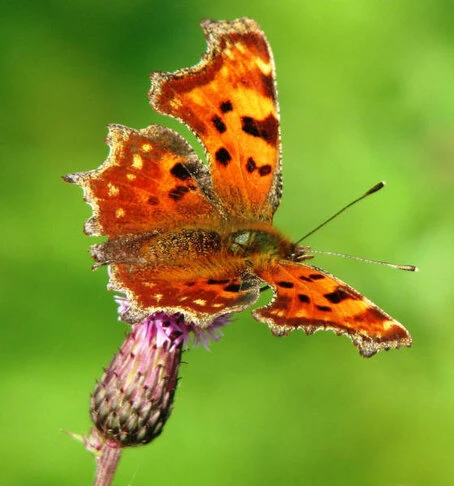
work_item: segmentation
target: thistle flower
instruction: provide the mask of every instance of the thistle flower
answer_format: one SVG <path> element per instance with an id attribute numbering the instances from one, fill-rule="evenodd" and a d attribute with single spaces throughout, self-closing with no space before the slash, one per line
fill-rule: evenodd
<path id="1" fill-rule="evenodd" d="M 160 435 L 173 407 L 174 396 L 178 381 L 178 373 L 183 349 L 191 345 L 201 345 L 208 349 L 209 340 L 218 340 L 222 335 L 221 329 L 229 322 L 230 314 L 217 318 L 209 328 L 201 330 L 193 322 L 185 322 L 182 314 L 167 315 L 163 312 L 158 312 L 135 324 L 94 389 L 90 404 L 90 416 L 95 426 L 83 440 L 87 449 L 96 454 L 97 468 L 95 486 L 106 486 L 111 484 L 123 447 L 140 446 L 148 443 Z M 117 297 L 120 316 L 130 305 L 127 300 L 121 297 Z"/>

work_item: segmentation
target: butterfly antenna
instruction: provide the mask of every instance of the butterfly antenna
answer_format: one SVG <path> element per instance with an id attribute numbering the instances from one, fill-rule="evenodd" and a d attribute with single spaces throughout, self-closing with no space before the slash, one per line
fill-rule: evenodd
<path id="1" fill-rule="evenodd" d="M 419 271 L 418 267 L 411 265 L 405 265 L 395 264 L 388 262 L 370 259 L 341 253 L 328 251 L 318 250 L 311 248 L 310 253 L 320 254 L 341 257 L 368 263 L 383 265 L 392 268 L 401 270 L 414 272 Z M 264 292 L 270 288 L 268 284 L 260 288 L 260 292 Z"/>
<path id="2" fill-rule="evenodd" d="M 359 197 L 342 208 L 333 215 L 319 225 L 301 238 L 296 242 L 297 245 L 307 238 L 323 227 L 342 213 L 360 201 L 382 189 L 385 185 L 385 181 L 381 181 Z"/>
<path id="3" fill-rule="evenodd" d="M 335 252 L 318 250 L 311 248 L 310 253 L 322 254 L 326 255 L 337 256 L 351 259 L 368 263 L 372 263 L 382 265 L 401 270 L 414 272 L 419 270 L 415 265 L 402 265 L 376 260 L 369 259 Z M 377 192 L 385 186 L 385 182 L 381 181 L 375 185 L 362 195 L 345 206 L 315 228 L 298 240 L 295 245 L 297 245 L 320 229 L 356 203 Z M 267 284 L 259 290 L 262 292 L 270 288 Z"/>
<path id="4" fill-rule="evenodd" d="M 310 253 L 322 254 L 341 257 L 355 260 L 363 262 L 376 264 L 383 265 L 388 267 L 406 271 L 410 271 L 412 272 L 419 271 L 417 267 L 413 265 L 405 265 L 395 264 L 383 261 L 354 256 L 346 254 L 328 251 L 318 250 L 311 248 Z"/>

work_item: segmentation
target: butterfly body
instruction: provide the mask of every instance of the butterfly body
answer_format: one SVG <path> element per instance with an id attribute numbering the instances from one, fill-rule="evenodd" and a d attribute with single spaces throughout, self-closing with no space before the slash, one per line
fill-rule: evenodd
<path id="1" fill-rule="evenodd" d="M 309 334 L 324 329 L 348 335 L 364 356 L 371 356 L 379 350 L 411 345 L 411 338 L 404 327 L 348 285 L 326 272 L 303 262 L 312 257 L 308 247 L 296 245 L 274 228 L 272 221 L 282 192 L 279 119 L 273 57 L 266 36 L 251 18 L 217 22 L 206 21 L 202 23 L 208 42 L 208 50 L 198 65 L 171 73 L 152 73 L 151 104 L 155 110 L 181 120 L 197 135 L 206 152 L 208 164 L 203 163 L 185 140 L 171 129 L 154 124 L 139 131 L 119 125 L 110 125 L 107 140 L 110 150 L 109 158 L 96 170 L 67 175 L 65 180 L 81 185 L 94 214 L 85 225 L 86 234 L 108 237 L 107 241 L 92 247 L 92 254 L 98 265 L 109 265 L 110 289 L 126 293 L 131 306 L 121 317 L 134 324 L 155 311 L 179 312 L 199 326 L 208 328 L 217 316 L 242 310 L 256 302 L 263 285 L 271 287 L 274 295 L 269 305 L 252 311 L 255 318 L 268 324 L 274 335 L 282 335 L 299 328 Z"/>
<path id="2" fill-rule="evenodd" d="M 227 235 L 224 241 L 227 250 L 229 254 L 234 255 L 241 256 L 252 261 L 252 267 L 258 265 L 252 260 L 256 259 L 275 259 L 279 258 L 286 259 L 291 258 L 293 246 L 287 239 L 277 232 L 271 225 L 269 228 L 255 228 L 247 227 L 234 231 Z"/>

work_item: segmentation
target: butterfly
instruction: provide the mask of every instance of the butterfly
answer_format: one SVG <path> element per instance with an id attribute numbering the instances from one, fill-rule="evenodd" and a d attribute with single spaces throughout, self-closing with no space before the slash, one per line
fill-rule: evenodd
<path id="1" fill-rule="evenodd" d="M 207 51 L 197 65 L 170 73 L 156 72 L 151 74 L 150 104 L 156 111 L 180 120 L 197 136 L 205 150 L 207 164 L 202 162 L 188 143 L 177 132 L 156 124 L 140 130 L 116 124 L 110 125 L 107 141 L 111 151 L 107 159 L 98 169 L 66 175 L 66 181 L 80 185 L 94 213 L 84 226 L 87 235 L 108 236 L 106 242 L 92 246 L 91 252 L 98 266 L 109 265 L 109 289 L 125 293 L 131 304 L 121 317 L 127 322 L 136 323 L 155 312 L 179 313 L 202 328 L 209 327 L 218 316 L 243 310 L 255 303 L 264 284 L 272 288 L 273 296 L 269 305 L 253 310 L 253 316 L 268 325 L 274 335 L 281 336 L 299 328 L 309 335 L 322 329 L 349 336 L 363 357 L 370 357 L 378 351 L 412 345 L 411 337 L 403 326 L 351 287 L 327 272 L 304 262 L 312 257 L 310 248 L 293 243 L 272 225 L 273 216 L 280 202 L 282 190 L 280 132 L 274 61 L 265 34 L 254 20 L 243 18 L 232 21 L 203 21 L 202 25 L 208 44 Z"/>

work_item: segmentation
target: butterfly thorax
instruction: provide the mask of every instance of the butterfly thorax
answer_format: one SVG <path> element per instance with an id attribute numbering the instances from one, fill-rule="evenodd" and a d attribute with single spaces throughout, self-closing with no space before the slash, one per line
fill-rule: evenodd
<path id="1" fill-rule="evenodd" d="M 254 257 L 274 259 L 276 258 L 295 261 L 308 258 L 304 256 L 308 248 L 299 246 L 292 243 L 272 227 L 265 226 L 257 228 L 248 228 L 238 229 L 228 234 L 223 241 L 228 254 L 254 261 Z"/>

